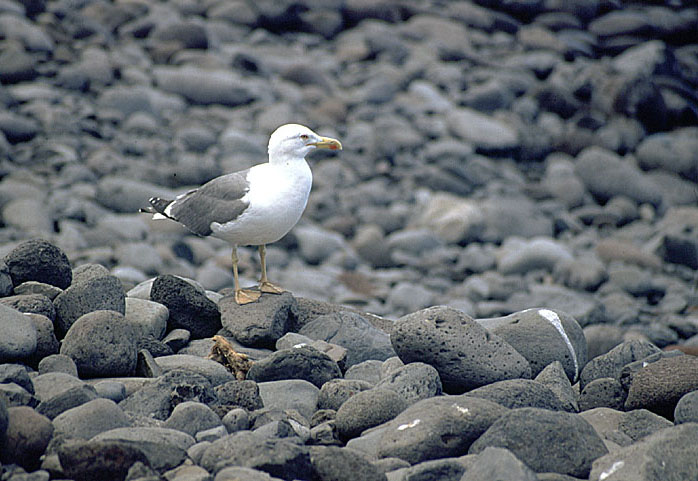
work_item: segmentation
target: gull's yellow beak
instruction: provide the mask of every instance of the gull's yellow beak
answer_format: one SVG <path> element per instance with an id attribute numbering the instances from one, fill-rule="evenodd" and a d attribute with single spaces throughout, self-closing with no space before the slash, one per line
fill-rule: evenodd
<path id="1" fill-rule="evenodd" d="M 316 142 L 309 143 L 308 145 L 313 145 L 317 148 L 321 148 L 333 150 L 342 150 L 342 145 L 339 140 L 327 137 L 321 137 L 320 141 Z"/>

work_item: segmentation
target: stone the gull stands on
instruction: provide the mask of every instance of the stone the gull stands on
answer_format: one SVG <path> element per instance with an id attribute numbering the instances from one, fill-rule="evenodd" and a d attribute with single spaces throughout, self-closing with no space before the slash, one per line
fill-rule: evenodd
<path id="1" fill-rule="evenodd" d="M 154 197 L 149 200 L 150 206 L 141 211 L 154 214 L 153 219 L 170 219 L 180 223 L 196 234 L 203 236 L 213 235 L 232 244 L 232 257 L 235 297 L 237 304 L 243 304 L 256 301 L 262 292 L 279 294 L 282 289 L 268 281 L 266 270 L 266 244 L 278 241 L 298 222 L 307 204 L 312 182 L 312 173 L 304 157 L 310 152 L 318 148 L 341 150 L 342 146 L 338 140 L 320 136 L 305 126 L 294 124 L 288 124 L 280 127 L 271 135 L 268 146 L 269 161 L 238 172 L 227 174 L 213 179 L 202 186 L 178 196 L 173 200 Z M 241 289 L 239 284 L 237 249 L 239 245 L 258 245 L 261 263 L 261 275 L 259 290 Z"/>

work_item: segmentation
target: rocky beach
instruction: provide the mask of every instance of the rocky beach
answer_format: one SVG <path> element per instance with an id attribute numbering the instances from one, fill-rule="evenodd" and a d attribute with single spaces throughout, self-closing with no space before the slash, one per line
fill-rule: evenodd
<path id="1" fill-rule="evenodd" d="M 498 479 L 536 481 L 684 481 L 698 478 L 698 8 L 696 1 L 544 0 L 470 1 L 406 0 L 114 0 L 0 0 L 0 480 L 256 481 L 277 480 L 485 481 Z M 268 136 L 284 123 L 299 123 L 342 141 L 343 151 L 315 151 L 307 157 L 315 178 L 307 208 L 298 226 L 267 250 L 268 277 L 288 291 L 241 306 L 232 298 L 231 245 L 139 212 L 153 195 L 170 199 L 216 177 L 266 161 Z M 255 247 L 239 248 L 241 283 L 253 287 L 261 270 Z"/>

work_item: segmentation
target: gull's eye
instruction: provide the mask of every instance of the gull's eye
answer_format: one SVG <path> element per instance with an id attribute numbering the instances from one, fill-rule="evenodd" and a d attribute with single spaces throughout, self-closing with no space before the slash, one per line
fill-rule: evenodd
<path id="1" fill-rule="evenodd" d="M 304 140 L 304 141 L 309 139 L 309 136 L 305 134 L 301 134 L 300 137 L 300 139 Z"/>

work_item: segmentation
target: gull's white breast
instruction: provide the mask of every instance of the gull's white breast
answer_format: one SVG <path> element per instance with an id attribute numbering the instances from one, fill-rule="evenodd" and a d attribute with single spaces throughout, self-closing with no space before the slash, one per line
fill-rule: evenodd
<path id="1" fill-rule="evenodd" d="M 312 173 L 304 158 L 282 164 L 262 164 L 252 167 L 247 176 L 250 187 L 248 193 L 241 199 L 249 203 L 249 207 L 234 221 L 220 224 L 215 222 L 211 224 L 213 235 L 236 245 L 258 245 L 276 242 L 289 232 L 298 221 L 306 207 L 312 183 Z"/>

